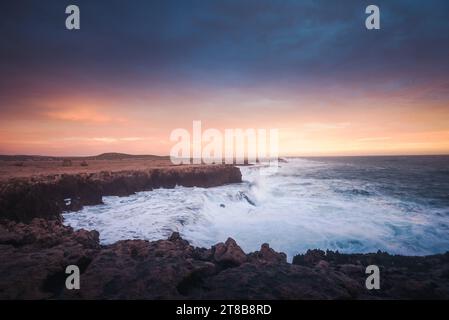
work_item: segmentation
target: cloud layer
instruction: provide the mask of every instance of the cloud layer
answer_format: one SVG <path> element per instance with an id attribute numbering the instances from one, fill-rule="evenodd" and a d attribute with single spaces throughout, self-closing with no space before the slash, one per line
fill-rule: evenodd
<path id="1" fill-rule="evenodd" d="M 0 152 L 12 153 L 49 152 L 64 154 L 102 151 L 115 142 L 117 151 L 167 153 L 169 131 L 179 126 L 188 127 L 192 120 L 202 120 L 210 127 L 277 127 L 283 131 L 285 153 L 320 153 L 320 144 L 324 153 L 343 153 L 422 152 L 449 152 L 449 144 L 444 144 L 449 128 L 449 3 L 444 0 L 418 1 L 408 0 L 374 1 L 381 9 L 381 31 L 367 31 L 364 26 L 366 1 L 226 0 L 209 1 L 135 0 L 131 3 L 118 0 L 77 0 L 81 12 L 81 31 L 65 30 L 65 7 L 73 1 L 45 0 L 39 1 L 23 0 L 4 3 L 0 12 L 0 126 Z M 55 137 L 105 138 L 104 143 L 86 151 L 79 144 L 58 142 Z M 425 145 L 426 135 L 431 136 L 433 145 Z M 350 151 L 345 149 L 349 142 L 356 144 Z M 134 141 L 123 141 L 128 137 L 141 137 Z M 150 144 L 144 137 L 152 136 L 154 141 Z"/>

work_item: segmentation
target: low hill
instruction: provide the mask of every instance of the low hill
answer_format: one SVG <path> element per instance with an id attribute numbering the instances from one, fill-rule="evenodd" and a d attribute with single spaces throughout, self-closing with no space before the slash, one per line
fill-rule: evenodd
<path id="1" fill-rule="evenodd" d="M 116 153 L 113 152 L 109 153 L 105 153 L 98 155 L 94 156 L 74 157 L 65 157 L 51 156 L 29 155 L 0 155 L 0 160 L 3 161 L 59 161 L 67 159 L 72 160 L 114 160 L 133 159 L 156 160 L 162 160 L 169 159 L 169 156 L 146 155 L 134 155 L 122 153 Z"/>

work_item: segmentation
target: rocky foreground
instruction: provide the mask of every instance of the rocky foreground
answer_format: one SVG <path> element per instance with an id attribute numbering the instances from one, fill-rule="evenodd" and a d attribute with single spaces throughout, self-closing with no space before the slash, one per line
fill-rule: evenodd
<path id="1" fill-rule="evenodd" d="M 152 241 L 134 240 L 122 241 L 106 246 L 100 245 L 98 231 L 75 230 L 61 224 L 61 212 L 71 210 L 78 210 L 85 205 L 101 204 L 103 196 L 113 195 L 122 196 L 159 187 L 172 188 L 178 185 L 187 186 L 210 187 L 242 181 L 240 170 L 234 166 L 217 165 L 213 166 L 170 166 L 137 170 L 105 171 L 16 177 L 0 182 L 0 299 L 374 299 L 449 298 L 449 253 L 424 257 L 393 256 L 383 253 L 350 255 L 312 250 L 293 258 L 293 263 L 287 263 L 285 254 L 276 252 L 264 243 L 258 251 L 246 254 L 232 238 L 211 248 L 195 248 L 175 233 L 168 240 Z M 372 264 L 379 266 L 381 275 L 381 290 L 365 289 L 366 267 Z M 66 268 L 70 265 L 77 265 L 81 273 L 81 290 L 66 290 Z"/>
<path id="2" fill-rule="evenodd" d="M 192 247 L 175 232 L 169 239 L 150 242 L 141 240 L 120 241 L 112 245 L 100 246 L 98 231 L 74 231 L 57 220 L 34 219 L 28 224 L 3 220 L 0 224 L 0 299 L 391 299 L 428 298 L 449 299 L 449 254 L 420 257 L 391 256 L 385 253 L 348 255 L 314 250 L 295 257 L 292 264 L 286 262 L 286 256 L 271 249 L 268 244 L 263 244 L 259 251 L 247 254 L 231 238 L 208 249 Z M 368 291 L 365 287 L 365 267 L 371 264 L 379 265 L 381 272 L 381 289 Z M 67 290 L 65 286 L 65 267 L 74 264 L 81 269 L 81 290 Z"/>

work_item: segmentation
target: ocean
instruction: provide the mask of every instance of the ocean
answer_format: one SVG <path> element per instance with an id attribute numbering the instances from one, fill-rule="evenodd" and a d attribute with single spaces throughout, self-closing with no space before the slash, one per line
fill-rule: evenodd
<path id="1" fill-rule="evenodd" d="M 287 163 L 281 163 L 277 171 L 268 175 L 261 175 L 259 165 L 241 167 L 243 183 L 211 188 L 194 188 L 180 187 L 142 192 L 126 197 L 103 197 L 104 204 L 84 207 L 80 212 L 63 213 L 64 223 L 78 229 L 96 230 L 100 232 L 100 243 L 109 244 L 126 239 L 143 239 L 152 240 L 165 239 L 174 231 L 180 232 L 181 236 L 195 246 L 208 247 L 231 237 L 247 252 L 258 250 L 262 243 L 269 243 L 275 250 L 285 252 L 290 261 L 294 255 L 314 248 L 336 250 L 345 253 L 362 253 L 384 251 L 394 254 L 411 255 L 425 255 L 449 251 L 449 156 L 386 156 L 382 157 L 351 157 L 287 158 Z"/>

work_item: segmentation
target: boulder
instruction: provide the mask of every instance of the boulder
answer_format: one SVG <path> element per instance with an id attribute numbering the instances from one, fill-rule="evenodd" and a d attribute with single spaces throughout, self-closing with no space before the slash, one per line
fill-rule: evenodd
<path id="1" fill-rule="evenodd" d="M 247 257 L 241 248 L 237 244 L 234 239 L 228 238 L 224 244 L 220 243 L 214 246 L 215 251 L 213 256 L 215 261 L 219 263 L 224 265 L 237 266 L 247 261 Z"/>
<path id="2" fill-rule="evenodd" d="M 269 244 L 265 243 L 260 246 L 261 247 L 260 251 L 257 251 L 249 255 L 251 260 L 254 261 L 262 262 L 267 263 L 286 263 L 287 261 L 287 257 L 285 253 L 281 252 L 279 253 L 270 248 Z"/>

